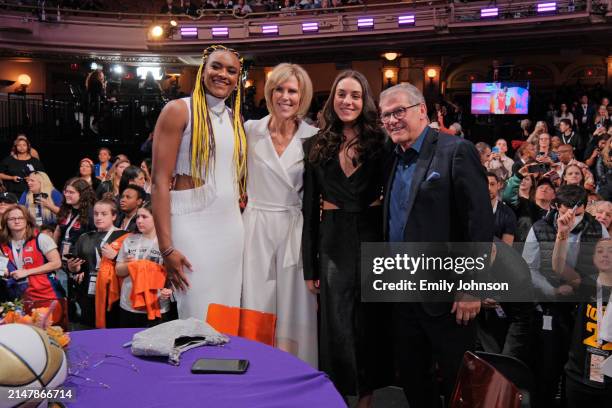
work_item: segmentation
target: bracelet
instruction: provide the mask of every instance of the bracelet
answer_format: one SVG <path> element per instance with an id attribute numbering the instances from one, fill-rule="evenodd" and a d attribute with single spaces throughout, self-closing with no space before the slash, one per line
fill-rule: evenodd
<path id="1" fill-rule="evenodd" d="M 567 240 L 569 235 L 568 231 L 563 233 L 559 232 L 557 234 L 557 239 L 560 240 Z"/>
<path id="2" fill-rule="evenodd" d="M 165 250 L 161 252 L 162 257 L 166 257 L 170 255 L 174 252 L 175 249 L 171 246 L 165 249 Z"/>

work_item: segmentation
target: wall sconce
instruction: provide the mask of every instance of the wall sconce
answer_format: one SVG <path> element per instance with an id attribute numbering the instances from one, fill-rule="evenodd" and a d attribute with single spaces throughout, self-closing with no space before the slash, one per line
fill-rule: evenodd
<path id="1" fill-rule="evenodd" d="M 392 52 L 388 52 L 384 54 L 383 53 L 383 57 L 388 61 L 394 61 L 399 55 L 398 53 Z"/>
<path id="2" fill-rule="evenodd" d="M 19 83 L 19 87 L 16 90 L 16 92 L 26 93 L 27 92 L 27 88 L 31 83 L 31 77 L 26 74 L 22 74 L 18 76 L 17 82 Z"/>
<path id="3" fill-rule="evenodd" d="M 393 85 L 392 81 L 395 75 L 394 71 L 391 69 L 386 69 L 384 72 L 384 76 L 387 82 L 387 87 L 391 87 Z"/>
<path id="4" fill-rule="evenodd" d="M 249 88 L 253 86 L 253 80 L 251 79 L 247 79 L 244 84 L 245 88 Z"/>
<path id="5" fill-rule="evenodd" d="M 431 68 L 427 70 L 426 74 L 430 81 L 434 81 L 433 80 L 437 75 L 437 73 L 435 69 L 433 68 Z"/>

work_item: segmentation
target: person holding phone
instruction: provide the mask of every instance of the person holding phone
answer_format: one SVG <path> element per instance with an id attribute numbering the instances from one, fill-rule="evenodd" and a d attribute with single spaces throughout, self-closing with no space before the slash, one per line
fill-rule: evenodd
<path id="1" fill-rule="evenodd" d="M 0 162 L 0 178 L 4 183 L 8 191 L 20 197 L 22 193 L 26 190 L 26 185 L 24 181 L 25 176 L 34 171 L 44 171 L 44 167 L 40 160 L 36 158 L 32 155 L 32 149 L 28 140 L 24 135 L 20 135 L 15 140 L 10 154 Z"/>
<path id="2" fill-rule="evenodd" d="M 62 193 L 55 189 L 47 174 L 41 171 L 37 171 L 29 174 L 26 178 L 28 189 L 24 191 L 19 200 L 19 204 L 24 205 L 35 219 L 36 225 L 49 224 L 55 224 L 57 215 L 59 213 L 63 198 Z"/>
<path id="3" fill-rule="evenodd" d="M 558 156 L 552 151 L 550 134 L 546 133 L 541 133 L 536 140 L 536 151 L 537 149 L 536 160 L 540 163 L 546 163 L 550 165 L 553 163 L 558 161 Z"/>
<path id="4" fill-rule="evenodd" d="M 509 178 L 512 174 L 512 170 L 514 162 L 512 159 L 507 156 L 508 146 L 506 140 L 501 138 L 496 141 L 495 145 L 491 150 L 491 160 L 488 162 L 487 169 L 501 177 L 504 181 Z M 500 168 L 503 171 L 499 171 Z"/>
<path id="5" fill-rule="evenodd" d="M 68 254 L 74 254 L 73 248 L 81 234 L 92 230 L 94 227 L 92 211 L 95 200 L 95 194 L 89 184 L 84 180 L 78 178 L 74 178 L 67 181 L 64 188 L 64 201 L 61 206 L 57 217 L 58 223 L 54 235 L 54 239 L 58 244 L 63 262 L 63 270 L 68 271 L 66 263 Z M 68 294 L 70 302 L 69 307 L 69 317 L 71 321 L 79 321 L 80 317 L 77 313 L 77 309 L 76 304 L 78 303 L 77 294 L 82 291 L 83 278 L 74 277 L 68 274 Z"/>
<path id="6" fill-rule="evenodd" d="M 74 250 L 66 255 L 68 270 L 72 273 L 77 284 L 76 298 L 81 309 L 81 318 L 80 323 L 90 327 L 96 327 L 96 287 L 99 269 L 104 258 L 114 262 L 122 243 L 122 238 L 128 232 L 115 228 L 114 223 L 117 216 L 117 207 L 115 201 L 104 199 L 97 202 L 93 208 L 94 223 L 96 230 L 82 234 L 76 242 Z M 115 304 L 113 308 L 107 312 L 105 317 L 106 327 L 119 327 L 119 310 Z"/>
<path id="7" fill-rule="evenodd" d="M 18 288 L 15 294 L 19 293 L 23 300 L 37 302 L 36 307 L 48 307 L 54 299 L 64 298 L 65 294 L 59 282 L 56 278 L 54 271 L 62 265 L 56 243 L 47 235 L 38 233 L 34 220 L 25 207 L 13 204 L 2 216 L 2 224 L 3 228 L 0 232 L 0 244 L 3 257 L 8 258 L 8 287 Z"/>

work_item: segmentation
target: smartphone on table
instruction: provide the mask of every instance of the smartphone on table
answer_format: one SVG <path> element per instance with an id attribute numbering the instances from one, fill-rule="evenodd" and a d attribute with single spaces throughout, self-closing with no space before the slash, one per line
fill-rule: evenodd
<path id="1" fill-rule="evenodd" d="M 249 364 L 249 360 L 237 359 L 215 359 L 203 358 L 195 361 L 191 368 L 191 372 L 197 374 L 242 374 L 247 371 Z"/>

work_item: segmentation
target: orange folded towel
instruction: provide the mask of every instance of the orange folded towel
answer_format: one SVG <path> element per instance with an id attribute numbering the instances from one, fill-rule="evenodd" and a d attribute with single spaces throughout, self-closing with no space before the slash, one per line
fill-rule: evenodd
<path id="1" fill-rule="evenodd" d="M 152 320 L 161 317 L 161 310 L 158 298 L 158 291 L 164 288 L 166 280 L 166 271 L 164 267 L 154 262 L 147 260 L 136 260 L 128 263 L 129 274 L 132 280 L 132 290 L 130 294 L 130 299 L 134 308 L 142 310 L 146 308 L 148 320 Z"/>
<path id="2" fill-rule="evenodd" d="M 214 328 L 222 333 L 238 336 L 273 346 L 275 345 L 275 338 L 276 318 L 275 314 L 211 303 L 208 308 L 206 321 Z"/>
<path id="3" fill-rule="evenodd" d="M 115 270 L 115 261 L 102 257 L 100 263 L 96 284 L 95 306 L 96 328 L 106 328 L 106 311 L 111 309 L 113 303 L 120 299 L 120 290 L 123 279 L 117 276 Z M 129 234 L 125 234 L 109 244 L 114 250 L 119 251 L 124 240 Z"/>

